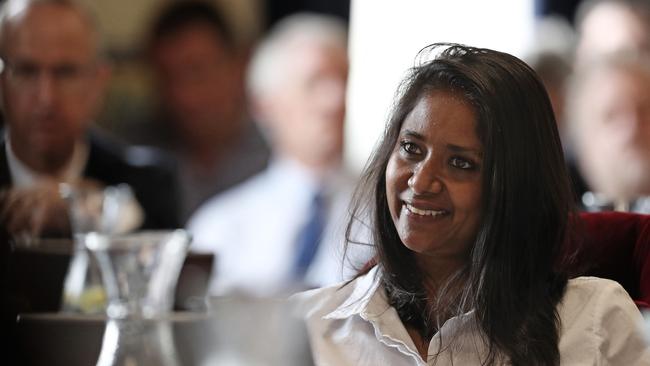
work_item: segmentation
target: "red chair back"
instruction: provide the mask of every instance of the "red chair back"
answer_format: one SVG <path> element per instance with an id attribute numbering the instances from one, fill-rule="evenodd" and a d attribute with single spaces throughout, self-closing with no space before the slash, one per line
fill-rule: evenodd
<path id="1" fill-rule="evenodd" d="M 650 215 L 615 212 L 603 212 L 599 213 L 581 213 L 583 227 L 578 229 L 578 238 L 582 237 L 583 242 L 577 256 L 577 265 L 584 269 L 579 274 L 601 277 L 615 280 L 621 284 L 640 307 L 650 308 Z"/>

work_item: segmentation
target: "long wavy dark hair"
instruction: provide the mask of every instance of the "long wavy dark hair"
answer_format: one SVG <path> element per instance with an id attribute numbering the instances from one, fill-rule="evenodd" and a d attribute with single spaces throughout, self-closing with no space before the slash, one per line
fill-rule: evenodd
<path id="1" fill-rule="evenodd" d="M 568 234 L 568 222 L 574 211 L 572 196 L 552 107 L 544 87 L 532 69 L 519 59 L 506 53 L 454 44 L 433 44 L 419 53 L 420 60 L 400 86 L 394 107 L 383 137 L 366 166 L 352 206 L 352 216 L 347 229 L 348 245 L 355 242 L 353 235 L 359 223 L 369 226 L 389 301 L 397 310 L 403 322 L 418 331 L 427 341 L 445 320 L 473 309 L 477 325 L 489 349 L 483 364 L 489 365 L 507 359 L 514 365 L 558 365 L 560 359 L 558 347 L 559 320 L 556 309 L 567 284 L 563 250 Z M 461 97 L 474 108 L 477 118 L 477 133 L 484 149 L 482 181 L 482 219 L 466 265 L 446 280 L 434 301 L 424 291 L 423 272 L 416 263 L 414 254 L 400 240 L 388 208 L 385 176 L 387 164 L 396 144 L 402 123 L 420 99 L 433 91 L 446 91 Z"/>

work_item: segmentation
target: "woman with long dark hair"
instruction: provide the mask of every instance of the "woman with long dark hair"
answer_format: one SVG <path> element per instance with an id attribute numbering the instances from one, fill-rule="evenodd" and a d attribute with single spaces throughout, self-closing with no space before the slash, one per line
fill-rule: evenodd
<path id="1" fill-rule="evenodd" d="M 564 249 L 574 211 L 560 141 L 548 96 L 532 69 L 514 56 L 490 50 L 450 44 L 435 44 L 421 52 L 421 57 L 435 55 L 431 60 L 420 62 L 401 85 L 398 99 L 384 135 L 366 167 L 356 197 L 348 233 L 352 233 L 357 224 L 370 226 L 377 264 L 344 285 L 310 291 L 295 297 L 304 311 L 316 361 L 320 365 L 492 365 L 497 364 L 530 365 L 587 364 L 650 365 L 650 350 L 641 333 L 641 315 L 628 295 L 615 281 L 582 277 L 569 280 L 565 260 L 571 257 Z"/>

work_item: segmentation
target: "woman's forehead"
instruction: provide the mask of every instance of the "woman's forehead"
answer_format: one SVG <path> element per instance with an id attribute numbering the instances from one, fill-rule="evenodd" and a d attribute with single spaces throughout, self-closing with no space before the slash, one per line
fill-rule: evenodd
<path id="1" fill-rule="evenodd" d="M 406 134 L 419 135 L 422 140 L 452 140 L 447 142 L 455 142 L 478 149 L 482 146 L 476 131 L 477 120 L 475 111 L 469 103 L 454 93 L 443 91 L 434 91 L 419 99 L 415 106 L 405 119 L 400 130 L 400 134 Z"/>

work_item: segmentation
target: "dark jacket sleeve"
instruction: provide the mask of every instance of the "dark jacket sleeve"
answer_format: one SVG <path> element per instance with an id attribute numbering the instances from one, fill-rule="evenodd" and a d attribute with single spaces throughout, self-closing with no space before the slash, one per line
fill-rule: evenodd
<path id="1" fill-rule="evenodd" d="M 127 147 L 110 140 L 91 135 L 90 140 L 90 152 L 84 176 L 98 181 L 107 185 L 128 184 L 132 188 L 139 203 L 143 209 L 145 216 L 144 222 L 140 229 L 170 229 L 180 227 L 180 210 L 179 195 L 175 164 L 171 159 L 160 151 L 149 147 Z"/>

